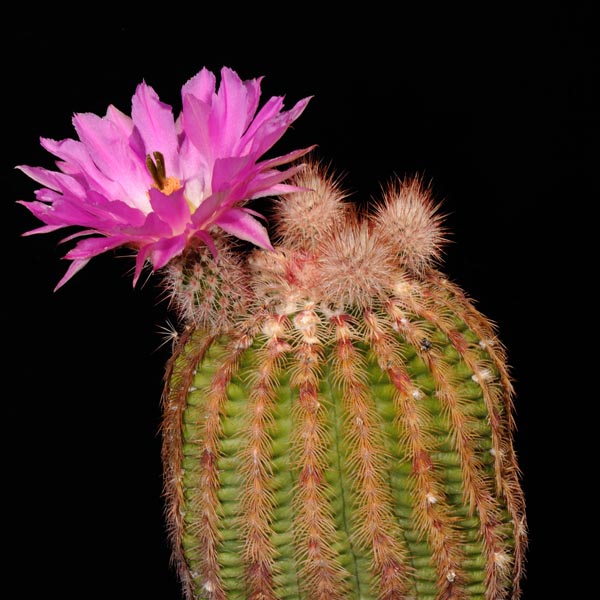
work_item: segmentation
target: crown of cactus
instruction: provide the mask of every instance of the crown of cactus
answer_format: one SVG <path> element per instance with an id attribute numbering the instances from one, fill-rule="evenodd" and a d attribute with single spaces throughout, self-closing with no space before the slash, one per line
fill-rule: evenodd
<path id="1" fill-rule="evenodd" d="M 391 185 L 374 214 L 359 214 L 324 168 L 314 163 L 294 177 L 299 190 L 276 202 L 276 242 L 274 250 L 238 251 L 227 236 L 217 236 L 218 259 L 201 241 L 167 265 L 166 281 L 186 326 L 168 368 L 164 400 L 163 453 L 169 526 L 176 564 L 188 598 L 274 600 L 399 599 L 438 600 L 519 598 L 526 542 L 524 503 L 513 445 L 512 388 L 503 349 L 490 322 L 476 310 L 465 294 L 435 268 L 445 235 L 435 205 L 418 179 Z"/>

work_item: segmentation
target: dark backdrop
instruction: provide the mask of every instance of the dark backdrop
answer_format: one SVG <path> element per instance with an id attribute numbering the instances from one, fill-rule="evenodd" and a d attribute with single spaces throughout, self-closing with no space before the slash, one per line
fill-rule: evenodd
<path id="1" fill-rule="evenodd" d="M 52 158 L 38 146 L 39 135 L 59 139 L 74 136 L 70 121 L 73 111 L 103 113 L 110 102 L 128 113 L 135 86 L 143 79 L 179 110 L 179 87 L 204 65 L 217 72 L 225 64 L 246 78 L 264 75 L 263 98 L 285 93 L 288 107 L 305 95 L 315 95 L 307 110 L 276 149 L 282 152 L 317 142 L 317 152 L 343 174 L 357 201 L 369 202 L 392 175 L 420 174 L 432 183 L 435 196 L 443 205 L 452 241 L 446 252 L 446 273 L 478 301 L 478 307 L 497 324 L 509 354 L 517 392 L 517 446 L 524 475 L 532 540 L 524 598 L 569 597 L 579 580 L 581 552 L 573 552 L 574 536 L 592 526 L 583 511 L 568 509 L 590 500 L 589 491 L 574 472 L 581 460 L 578 420 L 571 417 L 578 402 L 590 402 L 572 370 L 583 351 L 573 339 L 581 326 L 573 297 L 586 285 L 570 268 L 586 254 L 583 227 L 598 196 L 597 161 L 591 157 L 598 135 L 598 105 L 593 86 L 598 55 L 591 33 L 592 12 L 581 8 L 546 8 L 539 13 L 489 9 L 487 14 L 453 8 L 365 12 L 350 9 L 328 18 L 317 8 L 290 4 L 269 13 L 257 6 L 243 14 L 233 7 L 213 12 L 199 5 L 197 13 L 165 4 L 155 15 L 149 7 L 143 22 L 124 17 L 80 16 L 69 26 L 56 13 L 32 22 L 24 17 L 3 25 L 2 207 L 9 230 L 3 253 L 7 367 L 4 376 L 5 490 L 11 561 L 7 574 L 23 591 L 15 597 L 108 598 L 181 598 L 170 564 L 162 516 L 159 422 L 163 366 L 169 354 L 159 329 L 172 317 L 155 277 L 132 289 L 131 261 L 123 252 L 96 258 L 57 294 L 51 291 L 66 268 L 59 234 L 21 238 L 37 221 L 14 200 L 31 198 L 36 185 L 11 167 L 17 164 L 52 166 Z"/>

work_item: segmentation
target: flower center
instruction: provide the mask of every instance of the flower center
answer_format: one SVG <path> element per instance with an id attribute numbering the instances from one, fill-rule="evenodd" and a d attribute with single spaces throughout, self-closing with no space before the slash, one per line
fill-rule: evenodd
<path id="1" fill-rule="evenodd" d="M 158 189 L 166 195 L 170 195 L 175 191 L 181 189 L 182 186 L 180 180 L 174 177 L 167 177 L 163 155 L 159 152 L 155 151 L 152 155 L 148 154 L 146 157 L 146 165 L 154 181 L 153 186 Z"/>

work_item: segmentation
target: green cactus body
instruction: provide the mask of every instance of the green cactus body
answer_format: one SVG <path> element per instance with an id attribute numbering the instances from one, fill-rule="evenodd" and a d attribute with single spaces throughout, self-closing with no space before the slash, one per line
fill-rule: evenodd
<path id="1" fill-rule="evenodd" d="M 313 166 L 302 185 L 315 191 L 295 194 L 290 209 L 321 211 L 315 231 L 306 224 L 300 233 L 280 216 L 280 243 L 274 251 L 256 251 L 244 262 L 224 252 L 214 285 L 234 289 L 236 314 L 210 321 L 215 303 L 202 307 L 205 291 L 190 295 L 192 266 L 206 260 L 206 250 L 188 254 L 170 277 L 173 287 L 179 287 L 188 322 L 168 370 L 163 431 L 166 490 L 174 555 L 188 598 L 300 600 L 485 599 L 518 598 L 526 542 L 524 505 L 512 443 L 512 391 L 503 351 L 489 322 L 475 309 L 462 292 L 419 256 L 403 253 L 386 237 L 383 216 L 358 219 L 338 197 L 335 186 Z M 407 187 L 396 190 L 397 202 L 411 203 Z"/>

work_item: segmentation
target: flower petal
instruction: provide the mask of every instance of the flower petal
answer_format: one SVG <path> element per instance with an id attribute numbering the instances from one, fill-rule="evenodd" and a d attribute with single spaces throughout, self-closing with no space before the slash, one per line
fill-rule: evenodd
<path id="1" fill-rule="evenodd" d="M 287 112 L 283 112 L 264 122 L 256 131 L 251 142 L 251 151 L 253 155 L 258 156 L 262 155 L 278 141 L 293 122 L 299 117 L 306 107 L 311 98 L 310 97 L 302 99 L 291 109 Z"/>
<path id="2" fill-rule="evenodd" d="M 197 237 L 204 241 L 213 255 L 215 261 L 218 261 L 218 250 L 214 241 L 210 235 L 205 231 L 197 231 L 195 235 Z"/>
<path id="3" fill-rule="evenodd" d="M 133 229 L 131 232 L 132 239 L 136 239 L 144 241 L 154 241 L 163 237 L 171 237 L 173 234 L 171 227 L 166 223 L 155 213 L 153 212 L 147 215 L 144 223 L 141 227 Z"/>
<path id="4" fill-rule="evenodd" d="M 58 225 L 47 225 L 40 227 L 27 231 L 22 234 L 25 238 L 27 236 L 40 234 L 53 232 L 64 227 L 64 224 Z M 21 203 L 24 204 L 26 203 Z"/>
<path id="5" fill-rule="evenodd" d="M 213 194 L 202 201 L 199 206 L 192 215 L 192 222 L 196 229 L 209 229 L 221 207 L 228 208 L 225 204 L 226 198 L 221 194 Z M 235 199 L 230 203 L 235 202 Z"/>
<path id="6" fill-rule="evenodd" d="M 144 246 L 139 249 L 136 257 L 135 269 L 132 284 L 135 287 L 143 269 L 146 263 L 147 258 L 150 250 L 150 245 Z"/>
<path id="7" fill-rule="evenodd" d="M 109 197 L 118 197 L 123 195 L 123 188 L 119 183 L 112 180 L 97 167 L 84 143 L 71 139 L 57 141 L 41 137 L 41 146 L 63 160 L 57 164 L 64 173 L 72 175 L 80 180 L 90 188 Z"/>
<path id="8" fill-rule="evenodd" d="M 85 198 L 85 190 L 77 180 L 70 176 L 60 172 L 52 171 L 39 167 L 32 167 L 24 165 L 15 167 L 32 179 L 42 185 L 59 192 L 67 192 L 81 198 Z"/>
<path id="9" fill-rule="evenodd" d="M 258 96 L 260 92 L 260 83 L 257 79 L 249 82 L 243 82 L 235 71 L 224 67 L 221 71 L 221 81 L 217 97 L 213 103 L 210 126 L 215 142 L 218 146 L 217 156 L 225 156 L 235 154 L 236 145 L 248 127 L 256 111 L 258 104 Z"/>
<path id="10" fill-rule="evenodd" d="M 140 249 L 136 258 L 136 266 L 133 281 L 133 285 L 135 286 L 140 276 L 145 263 L 149 256 L 154 270 L 161 268 L 170 260 L 181 253 L 186 245 L 189 235 L 186 233 L 175 237 L 163 238 L 156 242 L 143 245 Z"/>
<path id="11" fill-rule="evenodd" d="M 210 104 L 216 89 L 216 79 L 214 74 L 206 68 L 203 68 L 199 73 L 186 82 L 182 88 L 182 101 L 186 95 L 192 95 L 197 99 L 207 104 Z"/>
<path id="12" fill-rule="evenodd" d="M 143 140 L 142 140 L 138 130 L 134 127 L 133 120 L 127 115 L 112 105 L 110 105 L 107 110 L 106 116 L 105 118 L 115 124 L 128 141 L 131 149 L 138 158 L 141 164 L 145 166 L 146 156 Z"/>
<path id="13" fill-rule="evenodd" d="M 174 237 L 162 239 L 152 245 L 150 254 L 154 270 L 160 269 L 170 260 L 176 256 L 180 255 L 186 246 L 188 239 L 188 235 L 185 233 Z"/>
<path id="14" fill-rule="evenodd" d="M 315 149 L 317 145 L 313 145 L 306 148 L 301 149 L 293 151 L 281 156 L 257 163 L 261 168 L 261 170 L 270 169 L 274 167 L 289 163 L 294 161 Z"/>
<path id="15" fill-rule="evenodd" d="M 107 109 L 106 116 L 105 118 L 117 126 L 125 138 L 129 138 L 133 133 L 134 127 L 132 119 L 113 105 L 109 105 Z"/>
<path id="16" fill-rule="evenodd" d="M 65 258 L 73 261 L 65 274 L 54 288 L 54 292 L 61 287 L 87 264 L 92 257 L 117 247 L 124 244 L 126 240 L 122 238 L 105 238 L 90 238 L 80 241 L 75 248 L 68 252 Z"/>
<path id="17" fill-rule="evenodd" d="M 117 236 L 115 237 L 101 237 L 87 238 L 78 242 L 78 244 L 65 255 L 65 258 L 72 260 L 76 260 L 89 259 L 93 257 L 122 245 L 127 242 L 127 236 Z"/>
<path id="18" fill-rule="evenodd" d="M 145 165 L 141 164 L 139 158 L 132 153 L 129 147 L 129 142 L 120 129 L 111 121 L 91 113 L 81 113 L 75 115 L 73 120 L 75 127 L 81 140 L 87 148 L 91 157 L 100 170 L 111 180 L 117 183 L 122 190 L 120 194 L 115 190 L 111 190 L 112 194 L 140 208 L 144 202 L 149 178 Z"/>
<path id="19" fill-rule="evenodd" d="M 268 122 L 277 116 L 282 110 L 284 101 L 283 97 L 271 97 L 263 106 L 255 117 L 245 133 L 240 140 L 238 147 L 238 153 L 246 153 L 249 151 L 250 145 L 258 130 L 267 122 Z"/>
<path id="20" fill-rule="evenodd" d="M 184 130 L 186 135 L 191 141 L 206 163 L 210 164 L 214 161 L 213 142 L 210 133 L 209 122 L 211 109 L 209 104 L 199 99 L 195 96 L 189 94 L 184 96 L 183 101 L 183 109 L 182 113 Z"/>
<path id="21" fill-rule="evenodd" d="M 74 260 L 70 265 L 67 271 L 55 287 L 54 290 L 55 292 L 66 283 L 88 263 L 90 259 L 83 259 L 79 260 Z"/>
<path id="22" fill-rule="evenodd" d="M 239 238 L 250 242 L 262 248 L 270 250 L 273 250 L 266 228 L 253 217 L 241 208 L 231 208 L 220 215 L 214 223 L 219 226 L 225 231 Z"/>
<path id="23" fill-rule="evenodd" d="M 149 192 L 151 205 L 155 214 L 163 221 L 171 227 L 173 233 L 180 233 L 185 230 L 186 226 L 191 223 L 191 218 L 189 206 L 185 197 L 183 189 L 176 190 L 172 194 L 168 195 L 153 187 Z"/>
<path id="24" fill-rule="evenodd" d="M 271 170 L 266 171 L 258 174 L 254 177 L 245 190 L 245 193 L 252 199 L 269 195 L 277 192 L 271 191 L 284 180 L 288 179 L 293 175 L 302 169 L 305 166 L 301 164 L 291 167 L 285 171 Z"/>
<path id="25" fill-rule="evenodd" d="M 242 156 L 238 157 L 231 157 L 216 159 L 213 170 L 212 189 L 214 193 L 222 192 L 240 185 L 241 183 L 245 183 L 251 170 L 254 165 L 254 160 L 249 156 Z M 240 200 L 244 198 L 237 198 Z"/>
<path id="26" fill-rule="evenodd" d="M 172 109 L 169 105 L 162 103 L 153 88 L 142 82 L 137 88 L 132 100 L 132 118 L 135 126 L 139 132 L 144 143 L 146 155 L 151 155 L 155 152 L 160 152 L 164 158 L 167 176 L 180 177 L 178 155 L 178 141 Z"/>

